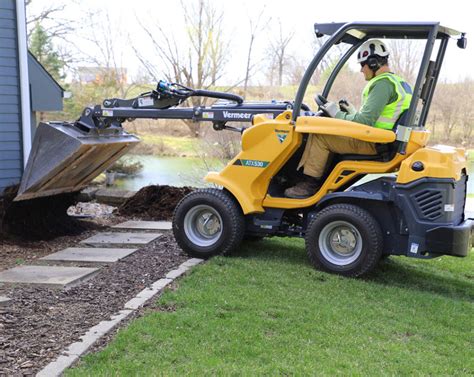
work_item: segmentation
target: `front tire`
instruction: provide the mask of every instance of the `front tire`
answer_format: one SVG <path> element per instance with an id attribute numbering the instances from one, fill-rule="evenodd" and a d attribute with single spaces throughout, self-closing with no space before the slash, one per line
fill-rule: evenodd
<path id="1" fill-rule="evenodd" d="M 208 258 L 218 254 L 228 254 L 239 246 L 243 238 L 245 227 L 244 217 L 240 207 L 233 197 L 228 192 L 217 189 L 196 190 L 184 197 L 176 207 L 173 218 L 173 233 L 178 244 L 189 256 L 201 258 Z"/>
<path id="2" fill-rule="evenodd" d="M 374 269 L 381 257 L 383 246 L 383 237 L 379 224 L 369 212 L 357 206 L 349 204 L 335 204 L 321 210 L 310 223 L 305 237 L 307 254 L 312 264 L 317 268 L 328 272 L 350 277 L 359 277 Z"/>

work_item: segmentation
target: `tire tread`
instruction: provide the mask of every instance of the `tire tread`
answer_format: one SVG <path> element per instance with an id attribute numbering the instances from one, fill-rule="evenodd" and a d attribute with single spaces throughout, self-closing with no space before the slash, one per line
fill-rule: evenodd
<path id="1" fill-rule="evenodd" d="M 329 272 L 336 273 L 349 277 L 359 277 L 366 274 L 374 269 L 378 263 L 382 254 L 383 244 L 383 236 L 380 227 L 372 215 L 366 210 L 358 206 L 351 204 L 347 204 L 341 203 L 328 206 L 319 212 L 311 221 L 305 236 L 307 254 L 310 261 L 315 267 Z M 362 221 L 369 231 L 369 244 L 373 246 L 374 251 L 367 254 L 366 263 L 359 264 L 359 266 L 353 270 L 343 271 L 332 271 L 319 261 L 313 250 L 312 241 L 310 239 L 312 234 L 311 230 L 315 223 L 325 216 L 337 211 L 340 213 L 355 216 Z"/>
<path id="2" fill-rule="evenodd" d="M 185 196 L 176 206 L 173 216 L 173 232 L 178 245 L 189 255 L 195 257 L 204 258 L 219 254 L 227 255 L 237 248 L 242 241 L 245 229 L 245 221 L 240 207 L 236 200 L 226 191 L 220 189 L 209 188 L 205 189 L 198 189 Z M 195 250 L 189 246 L 183 238 L 183 232 L 178 223 L 177 217 L 179 217 L 182 206 L 191 201 L 199 199 L 200 198 L 212 201 L 217 200 L 224 206 L 226 214 L 230 217 L 229 223 L 232 229 L 230 232 L 230 238 L 225 241 L 219 251 L 212 251 L 205 253 Z"/>

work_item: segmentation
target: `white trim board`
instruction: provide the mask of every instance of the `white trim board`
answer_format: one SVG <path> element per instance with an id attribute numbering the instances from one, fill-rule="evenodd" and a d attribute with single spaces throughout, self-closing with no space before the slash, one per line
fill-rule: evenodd
<path id="1" fill-rule="evenodd" d="M 32 142 L 30 108 L 31 110 L 30 100 L 29 77 L 28 73 L 27 44 L 26 17 L 25 0 L 16 0 L 17 31 L 18 49 L 20 84 L 21 110 L 21 120 L 23 156 L 23 166 L 25 167 L 28 160 Z"/>

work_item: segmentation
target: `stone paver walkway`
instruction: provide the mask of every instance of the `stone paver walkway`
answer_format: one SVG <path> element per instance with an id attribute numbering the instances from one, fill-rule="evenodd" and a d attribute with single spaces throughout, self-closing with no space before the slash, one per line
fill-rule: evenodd
<path id="1" fill-rule="evenodd" d="M 113 263 L 133 253 L 139 249 L 117 248 L 68 248 L 42 258 L 40 260 L 53 261 L 61 261 L 68 262 L 72 261 L 98 263 Z"/>
<path id="2" fill-rule="evenodd" d="M 78 284 L 90 278 L 99 271 L 99 268 L 69 267 L 47 266 L 21 266 L 0 272 L 0 282 L 5 283 L 18 283 L 41 284 L 53 287 L 64 288 L 69 288 Z"/>
<path id="3" fill-rule="evenodd" d="M 94 245 L 99 245 L 103 246 L 108 245 L 122 245 L 126 246 L 133 245 L 145 245 L 161 236 L 161 233 L 132 233 L 106 232 L 104 233 L 100 233 L 80 242 L 81 244 Z"/>
<path id="4" fill-rule="evenodd" d="M 153 232 L 144 232 L 148 230 L 166 230 L 171 228 L 170 223 L 159 221 L 161 222 L 126 222 L 131 230 L 138 230 L 134 232 L 120 232 L 118 226 L 116 232 L 110 232 L 100 233 L 80 242 L 80 247 L 68 248 L 42 258 L 42 261 L 54 262 L 103 263 L 113 263 L 137 251 L 139 247 L 143 246 L 159 238 L 162 234 Z M 98 272 L 100 268 L 71 267 L 67 266 L 24 265 L 0 272 L 0 283 L 31 284 L 41 284 L 54 287 L 67 288 L 74 286 L 91 277 Z M 9 302 L 9 298 L 1 297 L 0 305 Z M 129 248 L 136 245 L 138 248 Z"/>
<path id="5" fill-rule="evenodd" d="M 128 229 L 133 230 L 131 229 L 142 230 L 172 230 L 172 223 L 168 221 L 128 221 L 116 225 L 112 228 L 123 229 Z"/>

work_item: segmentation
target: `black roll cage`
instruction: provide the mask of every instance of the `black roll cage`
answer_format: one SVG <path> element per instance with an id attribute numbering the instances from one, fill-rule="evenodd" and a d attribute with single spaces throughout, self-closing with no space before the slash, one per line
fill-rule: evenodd
<path id="1" fill-rule="evenodd" d="M 426 44 L 417 79 L 414 88 L 412 100 L 403 125 L 414 128 L 424 128 L 446 50 L 448 41 L 452 37 L 459 36 L 458 47 L 466 48 L 466 41 L 465 34 L 442 26 L 437 22 L 354 22 L 350 23 L 335 23 L 315 24 L 314 28 L 317 37 L 330 36 L 316 54 L 307 68 L 299 86 L 294 103 L 294 109 L 300 108 L 309 83 L 315 71 L 322 60 L 332 46 L 342 42 L 353 44 L 341 58 L 334 68 L 325 85 L 322 95 L 327 97 L 337 76 L 348 60 L 354 53 L 366 40 L 374 38 L 411 39 L 426 39 Z M 435 43 L 437 39 L 441 41 L 435 62 L 430 60 Z M 423 108 L 418 119 L 415 121 L 415 117 L 420 98 L 423 100 Z M 293 110 L 292 122 L 296 122 L 299 112 Z"/>

